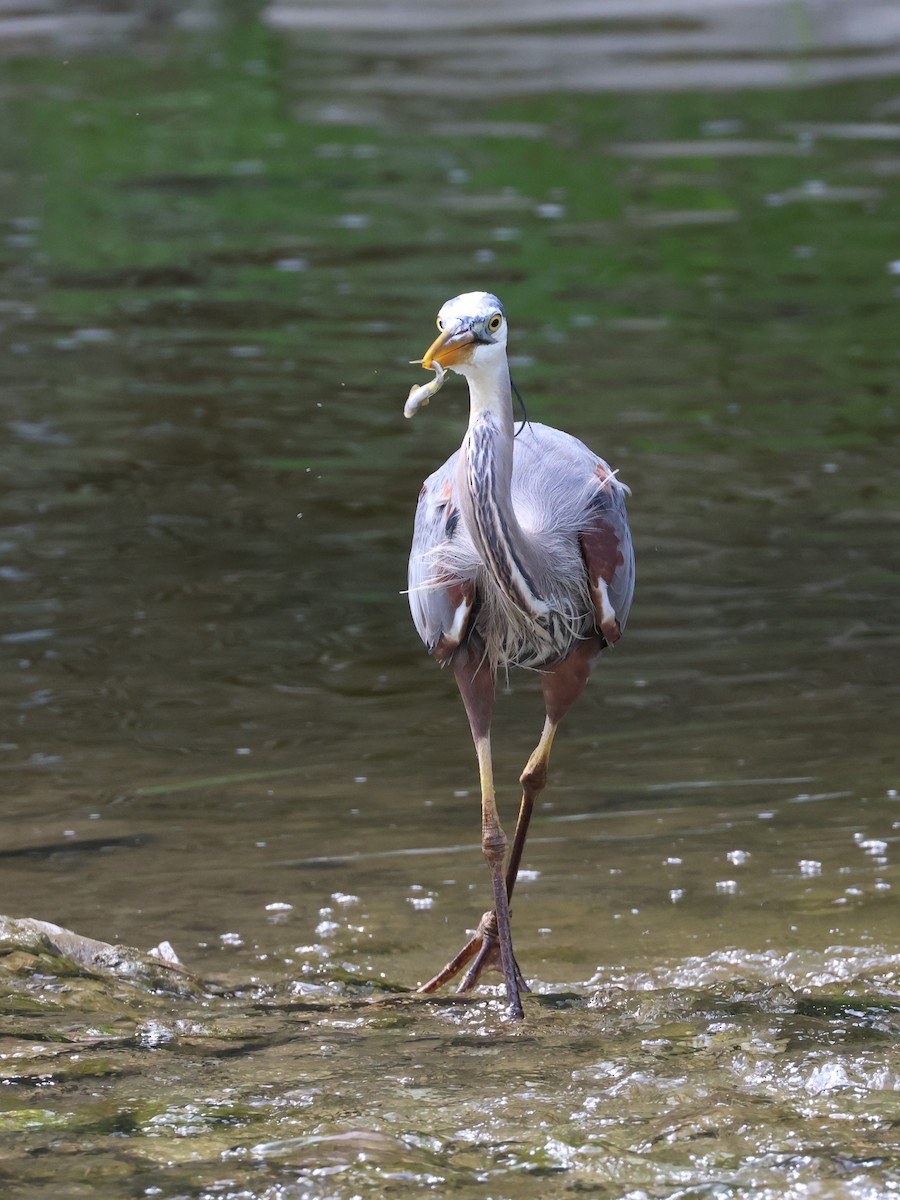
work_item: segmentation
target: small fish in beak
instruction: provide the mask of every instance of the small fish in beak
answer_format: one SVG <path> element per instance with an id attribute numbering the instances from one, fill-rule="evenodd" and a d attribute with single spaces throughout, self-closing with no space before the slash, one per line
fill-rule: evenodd
<path id="1" fill-rule="evenodd" d="M 412 387 L 405 403 L 403 413 L 406 418 L 412 418 L 421 407 L 427 406 L 430 400 L 443 386 L 447 372 L 436 360 L 432 360 L 429 365 L 435 370 L 435 378 L 427 383 L 422 385 Z"/>

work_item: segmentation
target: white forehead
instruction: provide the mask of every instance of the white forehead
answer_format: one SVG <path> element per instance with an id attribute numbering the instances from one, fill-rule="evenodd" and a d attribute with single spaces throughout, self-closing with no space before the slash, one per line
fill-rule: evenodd
<path id="1" fill-rule="evenodd" d="M 439 318 L 446 324 L 463 320 L 487 318 L 498 312 L 503 313 L 503 306 L 497 297 L 490 293 L 477 291 L 462 294 L 446 302 L 439 311 Z"/>

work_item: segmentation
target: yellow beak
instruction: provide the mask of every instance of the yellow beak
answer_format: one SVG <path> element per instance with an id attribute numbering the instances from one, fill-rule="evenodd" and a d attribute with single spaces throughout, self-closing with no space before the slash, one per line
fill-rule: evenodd
<path id="1" fill-rule="evenodd" d="M 452 327 L 442 331 L 426 352 L 421 362 L 426 369 L 431 369 L 434 362 L 445 368 L 451 367 L 468 360 L 471 355 L 469 348 L 476 340 L 471 330 L 458 331 Z"/>

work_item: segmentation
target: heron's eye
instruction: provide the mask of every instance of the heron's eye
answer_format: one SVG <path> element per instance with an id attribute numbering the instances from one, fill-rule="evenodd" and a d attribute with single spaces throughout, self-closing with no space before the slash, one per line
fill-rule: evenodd
<path id="1" fill-rule="evenodd" d="M 442 318 L 438 316 L 436 319 L 436 325 L 439 331 L 443 331 L 444 326 Z"/>
<path id="2" fill-rule="evenodd" d="M 495 313 L 489 320 L 487 324 L 488 330 L 492 333 L 497 332 L 501 327 L 503 319 L 501 313 Z"/>

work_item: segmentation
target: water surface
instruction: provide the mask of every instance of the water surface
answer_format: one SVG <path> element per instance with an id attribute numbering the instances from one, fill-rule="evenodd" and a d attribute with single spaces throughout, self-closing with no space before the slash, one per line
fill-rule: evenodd
<path id="1" fill-rule="evenodd" d="M 4 418 L 0 637 L 3 659 L 1 910 L 146 949 L 168 939 L 200 983 L 175 996 L 21 951 L 5 960 L 4 1188 L 11 1195 L 307 1196 L 400 1195 L 421 1186 L 499 1196 L 884 1196 L 900 1188 L 897 1136 L 897 436 L 900 82 L 886 65 L 891 39 L 781 45 L 785 76 L 736 77 L 726 91 L 652 78 L 602 89 L 549 68 L 585 36 L 574 15 L 554 29 L 485 29 L 494 46 L 515 35 L 541 48 L 524 85 L 493 88 L 476 55 L 460 88 L 454 56 L 429 58 L 432 25 L 374 35 L 341 5 L 348 28 L 296 28 L 281 5 L 254 20 L 237 4 L 177 22 L 95 23 L 83 39 L 7 41 L 2 116 L 8 153 L 2 280 Z M 410 423 L 401 408 L 443 299 L 478 286 L 499 292 L 511 318 L 514 373 L 532 416 L 582 436 L 628 481 L 640 576 L 630 626 L 561 732 L 514 903 L 518 958 L 534 989 L 523 1028 L 507 1025 L 493 984 L 469 1002 L 423 1002 L 404 991 L 442 964 L 486 906 L 474 757 L 454 682 L 423 654 L 400 593 L 418 485 L 459 443 L 466 416 L 461 380 Z M 499 698 L 494 745 L 500 801 L 511 825 L 517 778 L 542 725 L 537 678 L 519 672 Z M 661 62 L 687 29 L 660 16 L 628 30 L 637 59 Z M 724 16 L 683 11 L 708 60 L 725 72 Z M 813 87 L 838 55 L 882 66 Z"/>

